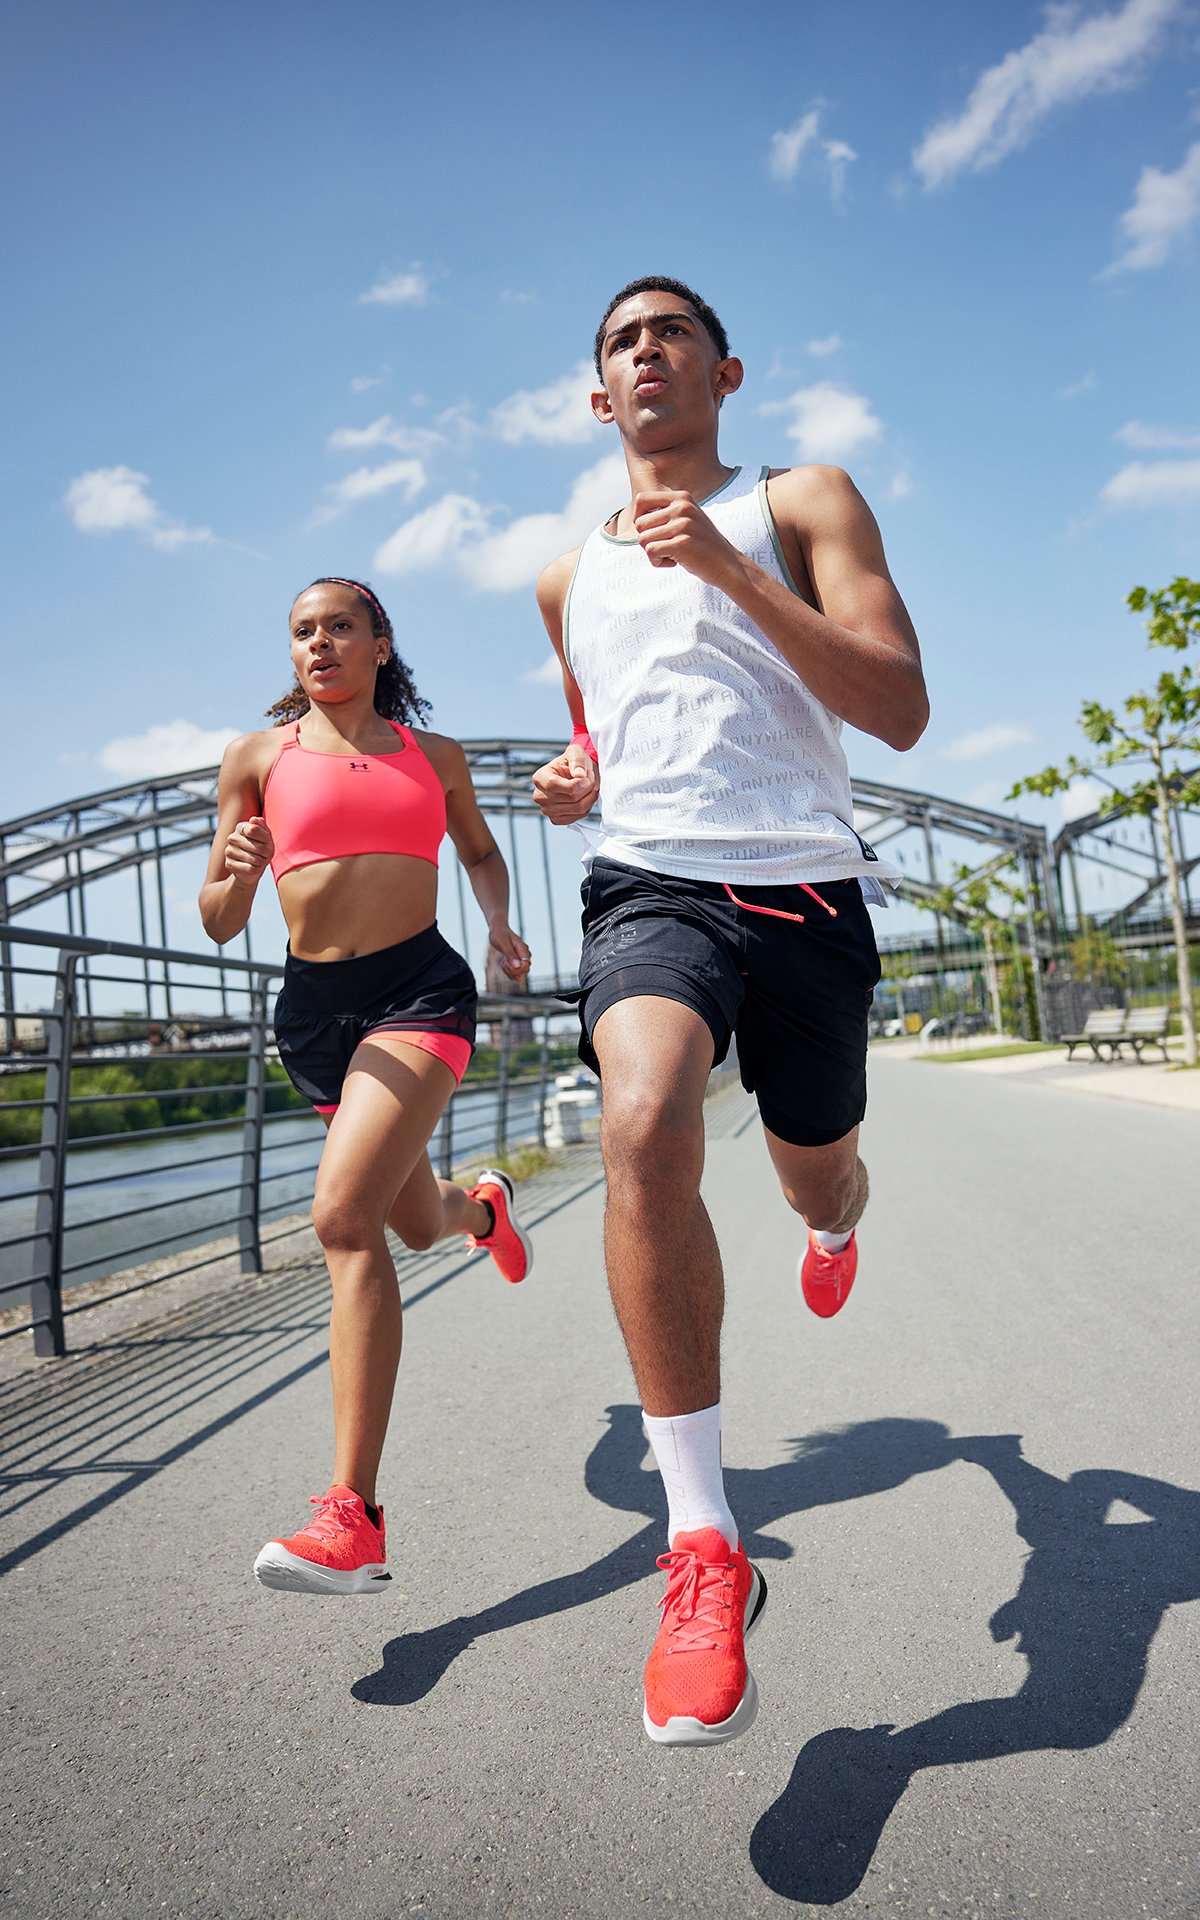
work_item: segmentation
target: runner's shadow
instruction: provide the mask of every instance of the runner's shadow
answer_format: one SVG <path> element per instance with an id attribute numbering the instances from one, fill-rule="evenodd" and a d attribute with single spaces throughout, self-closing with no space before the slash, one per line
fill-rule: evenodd
<path id="1" fill-rule="evenodd" d="M 862 1881 L 892 1810 L 917 1771 L 1041 1750 L 1082 1750 L 1102 1744 L 1126 1720 L 1140 1691 L 1153 1638 L 1167 1606 L 1200 1597 L 1200 1493 L 1119 1471 L 1085 1470 L 1061 1480 L 1024 1460 L 1015 1434 L 955 1439 L 936 1421 L 883 1418 L 795 1439 L 789 1461 L 762 1470 L 726 1469 L 726 1485 L 752 1559 L 787 1559 L 793 1548 L 769 1530 L 786 1516 L 898 1488 L 916 1475 L 966 1461 L 987 1470 L 1014 1507 L 1018 1532 L 1030 1547 L 1018 1593 L 995 1612 L 989 1625 L 996 1640 L 1014 1639 L 1030 1670 L 1012 1696 L 958 1703 L 905 1730 L 886 1725 L 825 1729 L 803 1747 L 784 1791 L 758 1821 L 750 1838 L 750 1860 L 766 1885 L 786 1899 L 830 1905 L 848 1897 Z M 378 1704 L 407 1705 L 429 1694 L 457 1656 L 479 1638 L 586 1604 L 644 1579 L 664 1541 L 665 1505 L 658 1475 L 644 1467 L 647 1450 L 638 1407 L 616 1405 L 585 1466 L 585 1486 L 597 1501 L 645 1522 L 627 1541 L 590 1565 L 531 1587 L 480 1611 L 389 1642 L 380 1669 L 354 1684 L 354 1697 Z M 1108 1522 L 1108 1511 L 1119 1500 L 1147 1517 L 1139 1522 Z"/>
<path id="2" fill-rule="evenodd" d="M 1085 1470 L 1061 1480 L 1024 1460 L 1016 1435 L 948 1441 L 948 1457 L 976 1463 L 990 1473 L 1015 1509 L 1017 1531 L 1031 1546 L 1018 1593 L 995 1612 L 989 1626 L 996 1641 L 1014 1639 L 1030 1670 L 1012 1696 L 958 1703 L 905 1730 L 884 1726 L 827 1729 L 810 1740 L 799 1754 L 786 1789 L 754 1826 L 750 1859 L 766 1885 L 783 1897 L 813 1904 L 835 1904 L 855 1891 L 867 1871 L 887 1820 L 917 1771 L 1042 1750 L 1083 1750 L 1102 1745 L 1130 1714 L 1145 1675 L 1150 1645 L 1167 1606 L 1200 1597 L 1200 1493 L 1119 1471 Z M 1105 1517 L 1116 1500 L 1147 1516 L 1143 1521 L 1109 1522 Z"/>
<path id="3" fill-rule="evenodd" d="M 645 1523 L 626 1542 L 585 1567 L 541 1583 L 470 1615 L 464 1615 L 420 1632 L 403 1634 L 385 1645 L 380 1669 L 354 1683 L 351 1692 L 359 1701 L 396 1706 L 412 1704 L 432 1691 L 456 1658 L 480 1638 L 584 1605 L 645 1579 L 665 1543 L 666 1507 L 659 1476 L 642 1465 L 648 1453 L 639 1406 L 619 1405 L 608 1408 L 608 1426 L 585 1462 L 585 1486 L 595 1499 L 615 1510 L 640 1515 Z M 727 1469 L 726 1482 L 748 1554 L 759 1560 L 790 1558 L 792 1547 L 765 1530 L 792 1513 L 897 1487 L 915 1473 L 937 1469 L 953 1458 L 945 1428 L 932 1421 L 880 1419 L 833 1434 L 819 1434 L 792 1441 L 793 1458 L 785 1464 L 758 1470 Z"/>

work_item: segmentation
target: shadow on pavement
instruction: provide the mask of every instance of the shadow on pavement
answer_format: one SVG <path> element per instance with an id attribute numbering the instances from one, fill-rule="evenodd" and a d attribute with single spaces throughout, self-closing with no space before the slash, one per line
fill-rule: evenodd
<path id="1" fill-rule="evenodd" d="M 585 1486 L 594 1498 L 613 1509 L 643 1516 L 647 1524 L 618 1548 L 580 1570 L 548 1580 L 478 1612 L 418 1633 L 402 1635 L 385 1646 L 381 1669 L 352 1686 L 354 1697 L 377 1704 L 408 1705 L 431 1691 L 456 1656 L 478 1638 L 579 1606 L 645 1578 L 664 1545 L 666 1507 L 659 1476 L 642 1468 L 647 1448 L 638 1405 L 608 1407 L 608 1426 L 585 1462 Z M 747 1552 L 755 1559 L 788 1559 L 792 1547 L 761 1530 L 788 1514 L 900 1485 L 913 1473 L 942 1466 L 951 1459 L 944 1428 L 933 1422 L 878 1420 L 849 1430 L 842 1435 L 794 1441 L 795 1459 L 766 1470 L 726 1469 L 726 1483 Z"/>
<path id="2" fill-rule="evenodd" d="M 1128 1717 L 1140 1691 L 1153 1638 L 1167 1606 L 1200 1597 L 1200 1493 L 1120 1471 L 1084 1470 L 1061 1480 L 1024 1460 L 1017 1435 L 945 1440 L 946 1459 L 972 1462 L 988 1472 L 1013 1505 L 1018 1533 L 1031 1546 L 1018 1593 L 998 1609 L 988 1624 L 996 1641 L 1014 1640 L 1029 1664 L 1027 1679 L 1012 1696 L 961 1702 L 908 1728 L 831 1728 L 809 1741 L 799 1754 L 786 1789 L 753 1828 L 749 1857 L 763 1881 L 781 1896 L 814 1904 L 834 1904 L 855 1891 L 866 1873 L 888 1817 L 917 1771 L 1043 1750 L 1082 1750 L 1102 1745 Z M 1117 1500 L 1147 1516 L 1142 1521 L 1107 1523 L 1106 1514 Z"/>
<path id="3" fill-rule="evenodd" d="M 1117 1471 L 1089 1469 L 1061 1480 L 1024 1460 L 1017 1435 L 955 1438 L 935 1420 L 883 1418 L 793 1440 L 791 1460 L 763 1470 L 726 1469 L 727 1489 L 752 1559 L 788 1559 L 793 1549 L 767 1530 L 784 1517 L 899 1487 L 916 1475 L 966 1461 L 989 1473 L 1014 1507 L 1017 1531 L 1031 1548 L 1018 1592 L 994 1613 L 989 1626 L 996 1641 L 1013 1639 L 1029 1664 L 1028 1678 L 1012 1696 L 958 1703 L 905 1730 L 887 1724 L 827 1729 L 804 1745 L 785 1788 L 752 1829 L 749 1858 L 766 1886 L 787 1899 L 831 1905 L 853 1894 L 867 1871 L 888 1818 L 917 1771 L 1040 1750 L 1081 1750 L 1101 1745 L 1128 1717 L 1140 1691 L 1153 1638 L 1167 1606 L 1200 1597 L 1200 1492 Z M 606 1506 L 644 1516 L 647 1523 L 623 1545 L 583 1569 L 538 1584 L 487 1609 L 387 1643 L 381 1668 L 353 1685 L 354 1697 L 374 1704 L 408 1705 L 430 1692 L 460 1652 L 481 1637 L 589 1602 L 643 1579 L 662 1543 L 666 1509 L 657 1475 L 641 1466 L 646 1450 L 638 1407 L 609 1407 L 609 1425 L 585 1464 L 586 1489 Z M 1114 1502 L 1124 1502 L 1146 1519 L 1110 1523 L 1106 1517 Z"/>

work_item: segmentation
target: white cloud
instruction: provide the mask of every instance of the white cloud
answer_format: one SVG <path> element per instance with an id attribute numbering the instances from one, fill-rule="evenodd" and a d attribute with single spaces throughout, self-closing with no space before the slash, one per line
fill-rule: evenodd
<path id="1" fill-rule="evenodd" d="M 1101 502 L 1110 507 L 1135 509 L 1182 504 L 1200 497 L 1200 459 L 1187 460 L 1167 460 L 1148 463 L 1133 460 L 1110 479 L 1101 491 Z"/>
<path id="2" fill-rule="evenodd" d="M 429 275 L 417 266 L 407 271 L 379 281 L 369 290 L 358 297 L 360 304 L 378 304 L 392 306 L 408 305 L 419 306 L 427 303 L 430 287 Z"/>
<path id="3" fill-rule="evenodd" d="M 173 551 L 186 544 L 210 544 L 214 538 L 210 528 L 191 528 L 170 519 L 148 492 L 149 477 L 123 465 L 87 471 L 70 482 L 63 501 L 78 531 L 94 535 L 107 535 L 118 532 L 134 532 L 162 551 Z"/>
<path id="4" fill-rule="evenodd" d="M 993 810 L 1005 799 L 1007 788 L 1004 782 L 996 780 L 987 780 L 980 783 L 968 792 L 966 797 L 968 805 Z"/>
<path id="5" fill-rule="evenodd" d="M 148 476 L 123 466 L 88 471 L 70 482 L 65 498 L 65 503 L 78 529 L 87 533 L 104 534 L 116 531 L 149 529 L 159 517 L 160 510 L 147 494 Z"/>
<path id="6" fill-rule="evenodd" d="M 843 461 L 861 447 L 879 439 L 884 427 L 864 396 L 827 380 L 795 391 L 788 399 L 761 406 L 760 413 L 790 415 L 788 430 L 801 460 L 820 462 Z"/>
<path id="7" fill-rule="evenodd" d="M 509 592 L 532 583 L 549 560 L 581 543 L 589 532 L 628 498 L 628 475 L 623 456 L 612 453 L 577 477 L 563 510 L 522 516 L 500 531 L 491 534 L 462 552 L 462 564 L 475 585 L 484 591 Z"/>
<path id="8" fill-rule="evenodd" d="M 1115 11 L 1080 17 L 1077 5 L 1047 6 L 1042 32 L 980 75 L 963 109 L 933 126 L 913 152 L 913 163 L 927 190 L 948 184 L 964 170 L 980 171 L 998 162 L 1033 138 L 1041 122 L 1056 108 L 1132 83 L 1140 65 L 1156 47 L 1168 22 L 1181 11 L 1182 0 L 1126 0 Z"/>
<path id="9" fill-rule="evenodd" d="M 1123 425 L 1112 437 L 1120 443 L 1136 449 L 1157 451 L 1176 450 L 1200 450 L 1200 431 L 1153 426 L 1134 420 Z"/>
<path id="10" fill-rule="evenodd" d="M 402 459 L 377 467 L 363 467 L 344 477 L 332 490 L 339 503 L 350 504 L 399 486 L 404 488 L 409 501 L 426 485 L 426 473 L 422 461 L 415 459 Z"/>
<path id="11" fill-rule="evenodd" d="M 312 525 L 317 526 L 327 524 L 354 504 L 398 487 L 403 488 L 406 500 L 410 501 L 425 487 L 427 478 L 425 467 L 420 460 L 409 458 L 397 460 L 377 467 L 360 467 L 327 489 L 327 502 L 314 513 Z"/>
<path id="12" fill-rule="evenodd" d="M 358 376 L 351 379 L 350 384 L 351 393 L 357 395 L 368 391 L 384 384 L 390 369 L 385 369 L 384 373 L 376 376 Z"/>
<path id="13" fill-rule="evenodd" d="M 1100 810 L 1109 797 L 1109 791 L 1098 782 L 1087 777 L 1074 780 L 1060 795 L 1061 818 L 1064 824 Z"/>
<path id="14" fill-rule="evenodd" d="M 401 574 L 438 567 L 457 555 L 466 543 L 483 535 L 489 525 L 487 512 L 478 502 L 462 494 L 450 493 L 404 524 L 377 550 L 374 563 L 377 570 L 386 574 Z"/>
<path id="15" fill-rule="evenodd" d="M 522 674 L 521 678 L 524 683 L 560 687 L 562 682 L 562 672 L 561 663 L 557 655 L 552 650 L 548 657 L 537 667 L 529 670 Z"/>
<path id="16" fill-rule="evenodd" d="M 835 201 L 841 200 L 844 191 L 847 168 L 857 157 L 856 151 L 843 141 L 837 140 L 823 142 L 823 147 L 826 163 L 829 169 L 831 194 Z"/>
<path id="17" fill-rule="evenodd" d="M 942 757 L 959 762 L 973 760 L 1014 745 L 1030 743 L 1033 737 L 1027 728 L 998 722 L 962 735 L 940 750 Z"/>
<path id="18" fill-rule="evenodd" d="M 546 445 L 583 444 L 600 430 L 590 410 L 589 397 L 596 383 L 594 368 L 590 360 L 581 360 L 567 373 L 540 389 L 516 392 L 493 408 L 489 417 L 491 428 L 500 440 L 513 445 L 532 443 Z"/>
<path id="19" fill-rule="evenodd" d="M 504 528 L 493 530 L 492 511 L 468 496 L 451 493 L 400 527 L 377 552 L 374 565 L 382 573 L 400 573 L 452 564 L 480 591 L 508 592 L 530 584 L 550 558 L 579 544 L 590 531 L 628 497 L 628 478 L 623 456 L 614 453 L 578 476 L 563 509 L 520 516 Z"/>
<path id="20" fill-rule="evenodd" d="M 190 720 L 177 719 L 150 727 L 144 734 L 116 739 L 104 746 L 97 757 L 101 765 L 116 776 L 132 780 L 206 768 L 220 761 L 225 748 L 240 730 L 233 728 L 203 729 Z"/>
<path id="21" fill-rule="evenodd" d="M 781 181 L 788 181 L 794 178 L 799 166 L 801 156 L 807 146 L 817 137 L 821 113 L 816 108 L 808 110 L 789 130 L 774 133 L 771 137 L 767 163 L 771 177 Z"/>
<path id="22" fill-rule="evenodd" d="M 910 497 L 913 491 L 913 483 L 907 469 L 901 469 L 894 474 L 888 485 L 886 490 L 888 498 L 893 501 L 899 501 Z"/>
<path id="23" fill-rule="evenodd" d="M 335 451 L 366 451 L 386 447 L 398 452 L 419 457 L 427 457 L 445 444 L 445 435 L 433 429 L 406 425 L 385 414 L 362 428 L 339 427 L 329 437 L 328 446 Z"/>
<path id="24" fill-rule="evenodd" d="M 836 202 L 843 193 L 848 165 L 857 158 L 856 151 L 843 141 L 819 138 L 822 105 L 809 108 L 789 129 L 772 134 L 767 157 L 767 167 L 771 177 L 782 182 L 794 180 L 806 151 L 820 152 L 828 169 L 832 197 Z"/>
<path id="25" fill-rule="evenodd" d="M 836 332 L 825 338 L 808 340 L 806 347 L 807 352 L 813 357 L 824 358 L 840 350 L 843 343 L 841 338 Z"/>
<path id="26" fill-rule="evenodd" d="M 186 545 L 212 543 L 214 538 L 210 529 L 201 527 L 193 528 L 165 521 L 150 532 L 150 543 L 161 551 L 173 552 Z"/>
<path id="27" fill-rule="evenodd" d="M 1078 380 L 1059 389 L 1056 394 L 1056 398 L 1061 401 L 1070 401 L 1096 388 L 1096 375 L 1090 370 L 1086 375 Z"/>
<path id="28" fill-rule="evenodd" d="M 1200 140 L 1192 144 L 1179 169 L 1171 175 L 1151 166 L 1144 167 L 1138 180 L 1132 205 L 1121 215 L 1120 224 L 1128 247 L 1105 271 L 1105 277 L 1123 271 L 1140 271 L 1163 265 L 1173 243 L 1200 216 Z"/>

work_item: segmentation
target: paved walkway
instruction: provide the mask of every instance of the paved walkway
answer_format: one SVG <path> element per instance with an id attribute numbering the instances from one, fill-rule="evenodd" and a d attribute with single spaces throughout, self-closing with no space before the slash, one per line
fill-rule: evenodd
<path id="1" fill-rule="evenodd" d="M 727 1457 L 733 1505 L 772 1594 L 752 1651 L 764 1705 L 747 1738 L 707 1754 L 651 1748 L 639 1727 L 639 1669 L 653 1632 L 663 1509 L 599 1273 L 601 1185 L 586 1159 L 536 1184 L 530 1196 L 539 1266 L 520 1290 L 453 1250 L 408 1265 L 408 1350 L 386 1468 L 394 1587 L 384 1598 L 332 1604 L 257 1590 L 248 1571 L 260 1539 L 299 1520 L 329 1461 L 323 1275 L 309 1253 L 266 1280 L 162 1297 L 142 1327 L 97 1318 L 96 1344 L 63 1362 L 16 1366 L 1 1386 L 5 1661 L 2 1910 L 15 1918 L 337 1916 L 771 1916 L 836 1909 L 851 1916 L 1194 1920 L 1200 1909 L 1200 1607 L 1200 1445 L 1194 1412 L 1200 1309 L 1194 1253 L 1200 1118 L 964 1069 L 878 1057 L 865 1141 L 875 1184 L 859 1284 L 844 1315 L 824 1325 L 802 1312 L 791 1281 L 797 1234 L 771 1178 L 747 1101 L 735 1091 L 714 1101 L 706 1192 L 728 1258 Z"/>
<path id="2" fill-rule="evenodd" d="M 952 1069 L 1006 1078 L 1017 1073 L 1031 1086 L 1073 1094 L 1082 1093 L 1144 1105 L 1166 1106 L 1200 1115 L 1200 1070 L 1184 1070 L 1178 1041 L 1172 1042 L 1178 1057 L 1165 1063 L 1159 1056 L 1148 1056 L 1140 1063 L 1130 1053 L 1098 1061 L 1087 1051 L 1079 1051 L 1069 1060 L 1065 1048 L 1044 1049 L 1037 1047 L 988 1058 L 984 1048 L 977 1059 L 959 1049 L 920 1048 L 915 1042 L 877 1042 L 871 1058 L 903 1058 Z"/>

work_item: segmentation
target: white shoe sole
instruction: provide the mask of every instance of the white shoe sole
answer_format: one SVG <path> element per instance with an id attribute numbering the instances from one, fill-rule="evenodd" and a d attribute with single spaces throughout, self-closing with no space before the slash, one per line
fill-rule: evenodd
<path id="1" fill-rule="evenodd" d="M 526 1268 L 522 1280 L 527 1279 L 532 1269 L 534 1257 L 532 1243 L 520 1224 L 516 1214 L 514 1185 L 509 1175 L 502 1170 L 486 1167 L 478 1175 L 476 1185 L 488 1181 L 501 1187 L 505 1194 L 509 1222 L 525 1254 Z M 488 1252 L 485 1247 L 480 1251 Z"/>
<path id="2" fill-rule="evenodd" d="M 253 1570 L 258 1583 L 272 1590 L 326 1595 L 351 1596 L 380 1593 L 390 1584 L 391 1577 L 384 1563 L 369 1564 L 353 1570 L 335 1570 L 313 1563 L 293 1554 L 279 1542 L 268 1542 L 257 1556 Z"/>
<path id="3" fill-rule="evenodd" d="M 758 1713 L 759 1699 L 756 1683 L 748 1667 L 746 1685 L 741 1699 L 733 1713 L 721 1723 L 709 1724 L 692 1717 L 674 1716 L 661 1725 L 652 1721 L 644 1705 L 643 1722 L 646 1734 L 654 1744 L 703 1746 L 720 1744 L 741 1736 L 752 1726 Z M 746 1605 L 744 1634 L 748 1638 L 764 1612 L 767 1595 L 766 1583 L 757 1568 L 752 1568 L 753 1578 Z"/>

